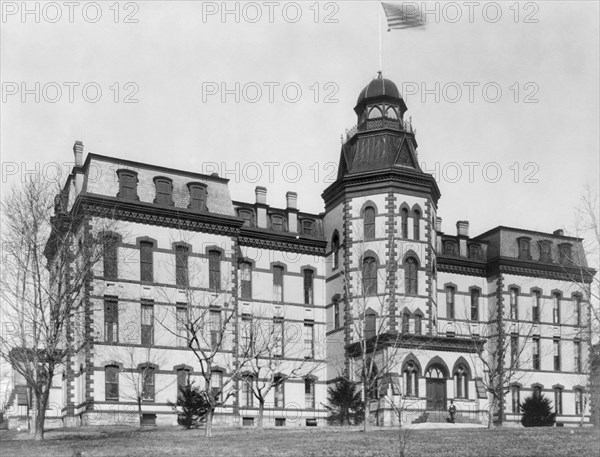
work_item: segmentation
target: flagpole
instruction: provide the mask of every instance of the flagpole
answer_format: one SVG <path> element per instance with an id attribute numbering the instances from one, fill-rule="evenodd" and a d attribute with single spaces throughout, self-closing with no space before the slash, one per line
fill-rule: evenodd
<path id="1" fill-rule="evenodd" d="M 378 32 L 379 38 L 379 72 L 381 75 L 382 69 L 382 47 L 381 16 L 381 7 L 380 2 L 377 2 L 378 12 L 378 20 L 379 34 Z"/>

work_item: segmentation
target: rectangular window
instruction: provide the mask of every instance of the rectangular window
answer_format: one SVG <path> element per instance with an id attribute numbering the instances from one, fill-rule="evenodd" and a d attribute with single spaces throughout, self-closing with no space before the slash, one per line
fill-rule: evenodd
<path id="1" fill-rule="evenodd" d="M 415 321 L 414 325 L 415 331 L 414 329 L 415 334 L 420 335 L 422 332 L 422 316 L 418 315 L 415 315 Z"/>
<path id="2" fill-rule="evenodd" d="M 114 280 L 118 278 L 118 240 L 116 236 L 111 235 L 107 235 L 104 237 L 103 256 L 104 278 L 108 280 Z"/>
<path id="3" fill-rule="evenodd" d="M 243 315 L 241 325 L 241 350 L 242 354 L 247 355 L 253 355 L 253 334 L 252 317 L 247 315 Z"/>
<path id="4" fill-rule="evenodd" d="M 175 255 L 176 253 L 176 285 L 179 287 L 188 287 L 188 247 L 181 245 L 177 245 Z"/>
<path id="5" fill-rule="evenodd" d="M 275 418 L 275 426 L 278 427 L 285 426 L 286 424 L 286 418 Z"/>
<path id="6" fill-rule="evenodd" d="M 314 271 L 306 269 L 303 271 L 304 275 L 304 303 L 308 305 L 313 305 L 313 291 Z"/>
<path id="7" fill-rule="evenodd" d="M 145 346 L 150 346 L 154 344 L 154 306 L 152 302 L 148 301 L 143 301 L 141 307 L 141 344 Z"/>
<path id="8" fill-rule="evenodd" d="M 511 334 L 511 362 L 512 368 L 519 368 L 519 338 L 518 334 Z"/>
<path id="9" fill-rule="evenodd" d="M 560 340 L 556 339 L 555 338 L 553 342 L 554 350 L 554 371 L 560 371 L 561 369 L 561 355 L 560 344 Z"/>
<path id="10" fill-rule="evenodd" d="M 529 260 L 531 259 L 530 252 L 530 241 L 527 239 L 520 239 L 518 240 L 519 248 L 519 253 L 518 258 L 521 260 Z"/>
<path id="11" fill-rule="evenodd" d="M 276 302 L 283 302 L 283 283 L 284 271 L 283 267 L 279 266 L 273 266 L 273 300 Z"/>
<path id="12" fill-rule="evenodd" d="M 538 291 L 533 291 L 532 294 L 532 321 L 536 323 L 540 323 L 540 292 Z"/>
<path id="13" fill-rule="evenodd" d="M 176 328 L 177 342 L 177 346 L 182 347 L 186 347 L 188 343 L 187 324 L 188 318 L 187 311 L 187 307 L 178 305 L 176 309 Z"/>
<path id="14" fill-rule="evenodd" d="M 285 408 L 284 393 L 284 379 L 281 377 L 274 377 L 274 408 Z"/>
<path id="15" fill-rule="evenodd" d="M 169 178 L 157 177 L 154 179 L 156 195 L 154 202 L 158 204 L 165 205 L 173 205 L 172 194 L 172 182 Z"/>
<path id="16" fill-rule="evenodd" d="M 221 252 L 212 250 L 209 253 L 209 286 L 211 290 L 221 290 Z"/>
<path id="17" fill-rule="evenodd" d="M 304 383 L 305 387 L 305 409 L 315 409 L 315 382 L 311 379 L 305 379 Z"/>
<path id="18" fill-rule="evenodd" d="M 450 319 L 454 319 L 455 317 L 455 288 L 450 286 L 449 285 L 446 289 L 447 318 Z"/>
<path id="19" fill-rule="evenodd" d="M 340 327 L 340 303 L 337 299 L 333 301 L 334 311 L 334 328 L 336 328 L 336 329 Z"/>
<path id="20" fill-rule="evenodd" d="M 190 200 L 189 207 L 190 209 L 205 210 L 206 208 L 206 190 L 204 185 L 199 183 L 189 183 L 188 187 L 190 194 Z"/>
<path id="21" fill-rule="evenodd" d="M 402 315 L 402 319 L 401 323 L 402 333 L 409 333 L 410 329 L 410 315 L 407 313 L 403 313 Z"/>
<path id="22" fill-rule="evenodd" d="M 210 341 L 211 349 L 214 351 L 219 349 L 222 327 L 221 316 L 221 312 L 218 310 L 211 310 L 209 314 L 210 322 L 209 329 L 210 327 Z"/>
<path id="23" fill-rule="evenodd" d="M 545 241 L 540 241 L 538 242 L 539 246 L 539 250 L 540 254 L 539 258 L 541 262 L 549 263 L 552 262 L 551 253 L 551 242 L 549 241 L 543 240 Z"/>
<path id="24" fill-rule="evenodd" d="M 541 361 L 540 358 L 540 338 L 538 337 L 534 337 L 532 343 L 533 341 L 533 360 L 532 358 L 533 365 L 533 369 L 536 370 L 540 370 Z"/>
<path id="25" fill-rule="evenodd" d="M 562 389 L 560 388 L 555 388 L 554 391 L 554 405 L 555 413 L 558 415 L 562 415 Z"/>
<path id="26" fill-rule="evenodd" d="M 141 374 L 142 376 L 142 399 L 145 401 L 154 401 L 155 397 L 155 375 L 154 368 L 150 367 L 144 367 Z"/>
<path id="27" fill-rule="evenodd" d="M 518 386 L 512 386 L 511 388 L 512 404 L 512 409 L 513 413 L 517 414 L 520 413 L 520 387 Z"/>
<path id="28" fill-rule="evenodd" d="M 581 326 L 582 324 L 582 300 L 581 296 L 577 295 L 574 296 L 575 318 L 575 325 L 577 326 Z"/>
<path id="29" fill-rule="evenodd" d="M 242 394 L 241 403 L 243 407 L 253 407 L 253 397 L 254 399 L 253 390 L 253 376 L 242 376 Z"/>
<path id="30" fill-rule="evenodd" d="M 215 401 L 222 402 L 223 381 L 223 372 L 216 370 L 211 372 L 211 377 L 210 375 L 211 383 L 211 393 L 213 397 L 217 400 Z"/>
<path id="31" fill-rule="evenodd" d="M 271 229 L 275 231 L 282 232 L 286 229 L 285 228 L 284 218 L 280 216 L 272 216 L 271 219 Z"/>
<path id="32" fill-rule="evenodd" d="M 117 170 L 117 173 L 119 181 L 119 190 L 118 197 L 127 200 L 138 200 L 137 191 L 137 184 L 138 182 L 137 173 L 131 170 Z"/>
<path id="33" fill-rule="evenodd" d="M 581 373 L 582 369 L 582 346 L 580 341 L 575 341 L 574 344 L 574 371 Z"/>
<path id="34" fill-rule="evenodd" d="M 553 296 L 553 323 L 556 324 L 560 324 L 560 305 L 561 297 L 559 293 L 554 293 Z"/>
<path id="35" fill-rule="evenodd" d="M 241 297 L 243 299 L 250 300 L 252 297 L 252 265 L 247 262 L 242 262 L 240 265 Z"/>
<path id="36" fill-rule="evenodd" d="M 177 372 L 177 397 L 180 398 L 182 397 L 182 393 L 181 390 L 186 388 L 185 387 L 187 386 L 189 379 L 189 371 L 186 369 L 178 369 Z"/>
<path id="37" fill-rule="evenodd" d="M 143 282 L 153 282 L 153 243 L 146 241 L 140 241 L 140 280 Z"/>
<path id="38" fill-rule="evenodd" d="M 514 288 L 510 288 L 510 319 L 514 320 L 518 320 L 518 289 Z"/>
<path id="39" fill-rule="evenodd" d="M 119 371 L 119 366 L 105 366 L 105 400 L 119 400 L 119 385 L 118 381 Z"/>
<path id="40" fill-rule="evenodd" d="M 273 332 L 272 336 L 273 340 L 273 357 L 282 357 L 284 349 L 283 345 L 284 327 L 284 323 L 282 319 L 276 318 L 273 322 Z"/>
<path id="41" fill-rule="evenodd" d="M 304 359 L 314 359 L 314 324 L 305 322 L 304 325 Z"/>
<path id="42" fill-rule="evenodd" d="M 115 297 L 104 297 L 104 338 L 105 342 L 111 343 L 115 343 L 119 341 L 118 320 L 118 299 Z"/>
<path id="43" fill-rule="evenodd" d="M 580 390 L 575 390 L 574 395 L 575 393 L 575 414 L 577 415 L 581 415 L 583 411 L 583 392 Z"/>
<path id="44" fill-rule="evenodd" d="M 245 426 L 253 427 L 254 425 L 254 417 L 243 417 L 242 425 Z"/>
<path id="45" fill-rule="evenodd" d="M 472 289 L 471 292 L 471 320 L 474 321 L 478 321 L 479 319 L 479 301 L 480 291 L 477 289 Z"/>
<path id="46" fill-rule="evenodd" d="M 570 265 L 572 262 L 572 246 L 569 244 L 561 244 L 558 246 L 559 252 L 559 263 L 566 265 Z"/>

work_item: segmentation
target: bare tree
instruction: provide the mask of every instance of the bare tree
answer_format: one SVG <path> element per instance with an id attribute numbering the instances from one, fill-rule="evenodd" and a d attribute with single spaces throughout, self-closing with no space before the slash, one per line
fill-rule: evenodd
<path id="1" fill-rule="evenodd" d="M 85 291 L 85 286 L 95 265 L 103 258 L 103 244 L 96 241 L 97 234 L 88 229 L 84 223 L 85 217 L 79 215 L 75 209 L 69 212 L 66 208 L 64 194 L 55 197 L 49 186 L 40 180 L 29 180 L 21 186 L 13 188 L 2 202 L 2 237 L 3 259 L 0 279 L 2 306 L 3 331 L 0 335 L 0 356 L 9 362 L 13 369 L 24 378 L 31 390 L 33 399 L 34 426 L 32 430 L 36 439 L 44 439 L 44 425 L 51 387 L 58 367 L 87 343 L 84 337 L 76 334 L 79 329 L 73 325 L 73 319 L 84 312 L 81 301 Z"/>

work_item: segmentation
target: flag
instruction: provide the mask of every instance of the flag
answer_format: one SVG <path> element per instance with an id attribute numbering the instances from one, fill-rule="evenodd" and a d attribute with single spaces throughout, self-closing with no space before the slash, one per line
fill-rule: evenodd
<path id="1" fill-rule="evenodd" d="M 417 3 L 403 4 L 391 4 L 382 2 L 382 6 L 385 13 L 388 24 L 388 32 L 392 29 L 401 29 L 421 27 L 425 26 L 425 21 L 420 10 L 416 4 Z"/>

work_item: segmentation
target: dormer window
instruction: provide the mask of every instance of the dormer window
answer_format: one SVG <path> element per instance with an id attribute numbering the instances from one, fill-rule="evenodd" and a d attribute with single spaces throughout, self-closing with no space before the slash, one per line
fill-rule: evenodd
<path id="1" fill-rule="evenodd" d="M 189 208 L 203 211 L 207 209 L 206 204 L 206 194 L 207 196 L 206 188 L 206 184 L 197 182 L 193 182 L 187 184 L 190 195 L 190 199 Z"/>
<path id="2" fill-rule="evenodd" d="M 451 256 L 457 256 L 457 249 L 456 244 L 454 241 L 448 240 L 443 242 L 443 251 L 444 255 Z"/>
<path id="3" fill-rule="evenodd" d="M 156 196 L 155 195 L 154 203 L 171 206 L 173 205 L 172 194 L 173 187 L 171 178 L 161 177 L 155 177 L 154 180 Z"/>
<path id="4" fill-rule="evenodd" d="M 245 221 L 243 225 L 247 227 L 250 226 L 254 226 L 254 213 L 252 210 L 248 209 L 239 209 L 238 212 L 238 217 L 239 217 Z"/>
<path id="5" fill-rule="evenodd" d="M 137 172 L 131 170 L 121 169 L 116 172 L 118 177 L 119 183 L 119 191 L 116 197 L 128 200 L 139 200 L 137 193 L 137 185 L 138 181 Z"/>
<path id="6" fill-rule="evenodd" d="M 547 240 L 543 240 L 538 242 L 539 250 L 539 261 L 548 263 L 552 262 L 551 251 L 551 241 Z"/>
<path id="7" fill-rule="evenodd" d="M 271 229 L 275 231 L 281 232 L 285 231 L 285 219 L 283 216 L 279 215 L 272 215 L 271 218 Z"/>
<path id="8" fill-rule="evenodd" d="M 559 263 L 564 264 L 571 264 L 572 262 L 572 245 L 568 243 L 563 243 L 558 245 L 559 253 Z"/>
<path id="9" fill-rule="evenodd" d="M 481 260 L 481 249 L 479 245 L 469 245 L 469 258 L 472 260 Z"/>
<path id="10" fill-rule="evenodd" d="M 530 248 L 530 238 L 522 237 L 517 239 L 518 245 L 518 259 L 521 260 L 529 260 L 531 259 Z"/>
<path id="11" fill-rule="evenodd" d="M 302 223 L 302 231 L 304 235 L 313 236 L 314 236 L 314 221 L 312 220 L 303 220 Z"/>
<path id="12" fill-rule="evenodd" d="M 372 107 L 369 112 L 368 119 L 377 119 L 382 117 L 383 116 L 381 110 L 377 107 Z"/>

